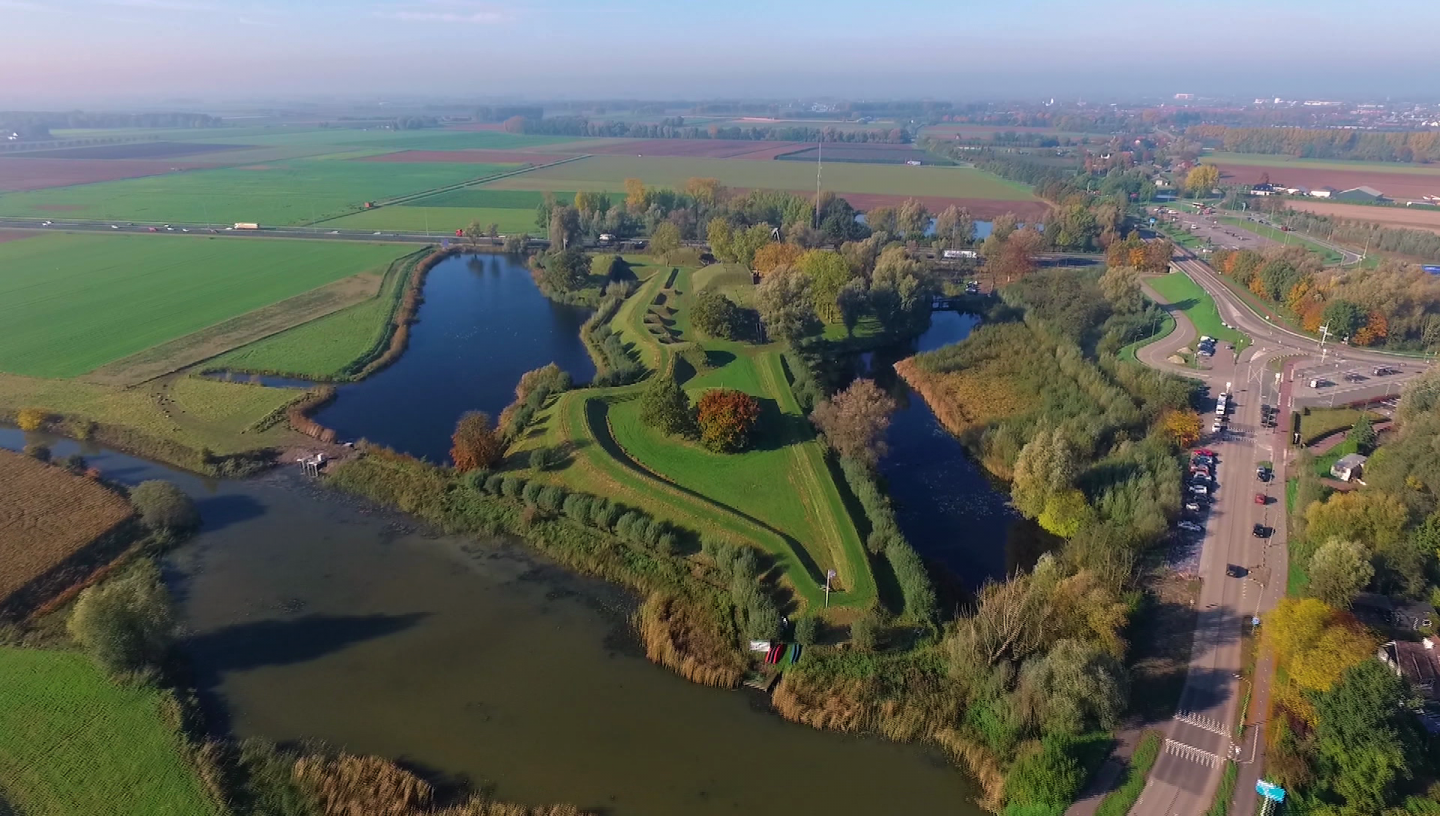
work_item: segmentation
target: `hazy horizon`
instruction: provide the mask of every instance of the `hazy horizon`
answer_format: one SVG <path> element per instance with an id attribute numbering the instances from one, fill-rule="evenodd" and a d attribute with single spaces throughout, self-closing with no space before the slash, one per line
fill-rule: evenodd
<path id="1" fill-rule="evenodd" d="M 48 108 L 105 104 L 153 104 L 183 96 L 210 105 L 243 99 L 329 96 L 355 98 L 400 94 L 440 97 L 611 98 L 803 97 L 808 96 L 973 99 L 1167 96 L 1179 92 L 1223 96 L 1371 97 L 1433 95 L 1440 59 L 1427 37 L 1440 27 L 1440 5 L 1412 0 L 1392 0 L 1362 14 L 1336 0 L 1219 0 L 1206 4 L 1137 7 L 1022 0 L 1001 6 L 912 6 L 895 15 L 852 0 L 795 0 L 781 5 L 742 0 L 719 7 L 632 0 L 605 9 L 572 0 L 476 2 L 472 0 L 401 0 L 355 4 L 316 0 L 301 7 L 270 0 L 224 3 L 213 0 L 0 0 L 7 47 L 0 51 L 0 106 Z"/>

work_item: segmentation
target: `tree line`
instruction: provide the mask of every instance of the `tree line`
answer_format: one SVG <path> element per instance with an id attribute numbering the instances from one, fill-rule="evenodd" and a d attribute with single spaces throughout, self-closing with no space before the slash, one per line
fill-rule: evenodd
<path id="1" fill-rule="evenodd" d="M 536 118 L 524 116 L 512 116 L 503 122 L 505 132 L 533 135 L 557 135 L 581 137 L 641 138 L 652 139 L 717 139 L 728 140 L 905 144 L 913 141 L 913 133 L 906 128 L 876 129 L 845 129 L 796 125 L 693 125 L 595 120 L 579 116 Z"/>
<path id="2" fill-rule="evenodd" d="M 207 128 L 220 126 L 223 122 L 221 118 L 205 114 L 177 112 L 133 113 L 72 111 L 56 112 L 0 111 L 0 129 L 19 133 L 21 137 L 30 140 L 46 140 L 54 138 L 51 134 L 51 129 L 138 128 Z"/>
<path id="3" fill-rule="evenodd" d="M 1317 129 L 1297 127 L 1234 127 L 1223 125 L 1196 125 L 1187 129 L 1186 136 L 1213 144 L 1228 152 L 1258 153 L 1312 158 L 1424 163 L 1440 160 L 1440 132 L 1432 131 L 1408 132 L 1380 132 L 1351 129 Z"/>

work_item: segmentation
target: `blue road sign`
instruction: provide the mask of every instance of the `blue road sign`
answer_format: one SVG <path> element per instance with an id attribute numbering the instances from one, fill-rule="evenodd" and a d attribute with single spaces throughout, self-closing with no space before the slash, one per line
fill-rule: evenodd
<path id="1" fill-rule="evenodd" d="M 1276 802 L 1283 802 L 1285 798 L 1286 793 L 1284 789 L 1271 783 L 1259 779 L 1256 784 L 1256 792 L 1261 795 Z"/>

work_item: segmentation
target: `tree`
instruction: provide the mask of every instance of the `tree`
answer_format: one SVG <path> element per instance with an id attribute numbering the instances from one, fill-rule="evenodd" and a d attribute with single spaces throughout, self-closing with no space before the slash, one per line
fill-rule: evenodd
<path id="1" fill-rule="evenodd" d="M 751 434 L 759 418 L 759 403 L 751 396 L 741 391 L 728 389 L 713 389 L 702 395 L 697 407 L 697 423 L 699 427 L 701 444 L 714 452 L 731 453 L 741 451 L 749 444 Z"/>
<path id="2" fill-rule="evenodd" d="M 1072 487 L 1077 470 L 1077 458 L 1073 447 L 1060 429 L 1039 431 L 1021 450 L 1016 460 L 1012 483 L 1012 501 L 1022 514 L 1030 518 L 1038 518 L 1044 511 L 1051 496 Z"/>
<path id="3" fill-rule="evenodd" d="M 648 196 L 645 186 L 641 180 L 636 178 L 626 178 L 623 183 L 626 194 L 625 204 L 627 209 L 633 213 L 643 213 L 647 208 Z"/>
<path id="4" fill-rule="evenodd" d="M 689 397 L 675 380 L 672 368 L 654 376 L 641 397 L 641 422 L 668 435 L 688 435 L 695 425 Z"/>
<path id="5" fill-rule="evenodd" d="M 974 239 L 974 218 L 967 209 L 950 205 L 936 217 L 936 237 L 944 241 L 947 246 L 954 248 L 969 245 Z"/>
<path id="6" fill-rule="evenodd" d="M 1005 797 L 1011 806 L 1037 808 L 1016 812 L 1031 813 L 1045 813 L 1058 812 L 1071 803 L 1084 780 L 1084 772 L 1079 763 L 1069 752 L 1070 740 L 1060 735 L 1046 736 L 1038 747 L 1020 755 L 1005 779 Z M 1055 809 L 1038 809 L 1041 805 Z"/>
<path id="7" fill-rule="evenodd" d="M 715 257 L 719 260 L 725 262 L 735 262 L 736 258 L 734 246 L 734 230 L 728 219 L 720 216 L 709 220 L 707 227 L 707 240 Z"/>
<path id="8" fill-rule="evenodd" d="M 672 222 L 666 221 L 656 226 L 651 236 L 649 249 L 651 256 L 664 261 L 670 254 L 679 249 L 681 242 L 681 236 L 679 228 Z"/>
<path id="9" fill-rule="evenodd" d="M 796 642 L 804 646 L 811 646 L 818 642 L 820 635 L 820 624 L 819 619 L 813 616 L 807 616 L 797 619 L 794 626 L 794 635 Z"/>
<path id="10" fill-rule="evenodd" d="M 796 266 L 809 277 L 812 299 L 816 313 L 827 322 L 836 322 L 841 319 L 837 300 L 840 291 L 851 278 L 851 272 L 848 264 L 840 254 L 831 250 L 811 250 L 803 254 Z"/>
<path id="11" fill-rule="evenodd" d="M 1377 436 L 1372 423 L 1368 415 L 1362 414 L 1347 436 L 1348 440 L 1354 443 L 1358 451 L 1363 454 L 1369 454 L 1375 447 L 1377 440 Z"/>
<path id="12" fill-rule="evenodd" d="M 1103 295 L 1117 313 L 1135 313 L 1143 311 L 1149 303 L 1141 287 L 1139 270 L 1134 267 L 1126 266 L 1116 267 L 1112 266 L 1106 269 L 1099 280 L 1099 286 Z"/>
<path id="13" fill-rule="evenodd" d="M 868 612 L 851 624 L 850 638 L 852 646 L 857 650 L 863 652 L 875 652 L 879 645 L 880 623 L 873 612 Z"/>
<path id="14" fill-rule="evenodd" d="M 580 249 L 574 247 L 558 251 L 552 251 L 543 258 L 541 280 L 545 287 L 554 292 L 570 292 L 580 288 L 586 283 L 591 267 L 591 258 Z"/>
<path id="15" fill-rule="evenodd" d="M 24 431 L 37 431 L 50 420 L 50 412 L 45 409 L 36 407 L 26 407 L 20 409 L 17 415 L 17 426 Z"/>
<path id="16" fill-rule="evenodd" d="M 1327 303 L 1322 313 L 1322 319 L 1328 328 L 1331 337 L 1348 338 L 1354 335 L 1366 324 L 1368 315 L 1360 306 L 1347 300 L 1335 299 Z"/>
<path id="17" fill-rule="evenodd" d="M 840 455 L 874 468 L 886 452 L 885 435 L 896 403 L 870 379 L 857 379 L 848 387 L 830 399 L 821 401 L 812 411 L 811 419 L 825 436 L 827 443 Z"/>
<path id="18" fill-rule="evenodd" d="M 920 240 L 930 225 L 931 215 L 923 202 L 912 198 L 904 201 L 896 213 L 896 225 L 902 235 L 909 240 Z"/>
<path id="19" fill-rule="evenodd" d="M 172 483 L 161 480 L 148 480 L 136 485 L 130 492 L 130 500 L 146 526 L 156 530 L 187 531 L 199 526 L 200 516 L 193 500 Z"/>
<path id="20" fill-rule="evenodd" d="M 1339 539 L 1331 539 L 1321 546 L 1312 556 L 1309 566 L 1309 593 L 1334 608 L 1348 609 L 1357 594 L 1365 588 L 1374 576 L 1374 568 L 1365 547 L 1357 542 Z"/>
<path id="21" fill-rule="evenodd" d="M 1095 645 L 1074 639 L 1061 639 L 1043 656 L 1027 661 L 1021 673 L 1020 689 L 1021 707 L 1032 716 L 1043 732 L 1077 735 L 1093 725 L 1109 731 L 1117 726 L 1126 704 L 1128 691 L 1124 669 L 1118 660 Z"/>
<path id="22" fill-rule="evenodd" d="M 896 209 L 890 207 L 881 206 L 873 208 L 866 212 L 866 223 L 873 232 L 880 233 L 887 233 L 894 235 L 899 233 Z"/>
<path id="23" fill-rule="evenodd" d="M 138 671 L 162 662 L 171 644 L 174 630 L 174 617 L 169 596 L 160 580 L 158 570 L 146 560 L 142 565 L 125 574 L 83 591 L 67 624 L 68 631 L 105 670 L 114 673 Z"/>
<path id="24" fill-rule="evenodd" d="M 1200 437 L 1202 429 L 1202 422 L 1200 416 L 1194 411 L 1175 409 L 1167 409 L 1161 417 L 1160 426 L 1171 440 L 1180 448 L 1186 448 L 1195 443 Z"/>
<path id="25" fill-rule="evenodd" d="M 1313 647 L 1324 631 L 1335 611 L 1322 602 L 1313 598 L 1299 599 L 1284 597 L 1265 618 L 1263 631 L 1264 637 L 1281 663 L 1288 663 Z"/>
<path id="26" fill-rule="evenodd" d="M 1028 227 L 1011 233 L 1009 237 L 1003 240 L 994 251 L 993 257 L 987 255 L 987 261 L 991 263 L 994 276 L 1008 284 L 1029 275 L 1036 267 L 1034 256 L 1044 244 L 1044 237 L 1036 230 Z"/>
<path id="27" fill-rule="evenodd" d="M 725 339 L 738 340 L 744 332 L 743 326 L 744 320 L 739 309 L 727 296 L 713 289 L 708 289 L 701 292 L 695 297 L 690 310 L 691 323 L 703 333 L 711 337 Z"/>
<path id="28" fill-rule="evenodd" d="M 869 302 L 867 286 L 863 278 L 853 278 L 845 283 L 836 295 L 836 305 L 842 324 L 846 327 L 847 335 L 853 337 L 855 328 L 868 307 Z"/>
<path id="29" fill-rule="evenodd" d="M 725 187 L 715 178 L 704 178 L 692 177 L 684 184 L 684 193 L 705 207 L 714 207 L 721 202 L 725 194 Z"/>
<path id="30" fill-rule="evenodd" d="M 743 231 L 737 231 L 732 240 L 733 253 L 735 257 L 735 262 L 742 264 L 752 269 L 755 256 L 763 247 L 772 242 L 772 236 L 773 228 L 767 223 L 758 223 Z"/>
<path id="31" fill-rule="evenodd" d="M 773 339 L 791 343 L 820 332 L 822 327 L 813 307 L 809 277 L 794 267 L 781 267 L 763 279 L 756 291 L 756 305 L 767 333 Z"/>
<path id="32" fill-rule="evenodd" d="M 488 413 L 477 411 L 471 411 L 462 415 L 452 436 L 451 458 L 457 471 L 462 472 L 478 469 L 489 469 L 499 462 L 504 452 L 504 442 L 493 427 Z"/>
<path id="33" fill-rule="evenodd" d="M 1037 517 L 1037 521 L 1044 530 L 1062 538 L 1070 539 L 1088 524 L 1095 521 L 1095 513 L 1089 504 L 1083 492 L 1074 488 L 1070 488 L 1051 493 L 1045 500 L 1044 508 Z"/>
<path id="34" fill-rule="evenodd" d="M 1219 184 L 1220 172 L 1217 166 L 1201 164 L 1192 168 L 1187 175 L 1185 187 L 1191 192 L 1202 196 L 1207 194 Z"/>
<path id="35" fill-rule="evenodd" d="M 1330 621 L 1311 647 L 1296 654 L 1288 666 L 1288 677 L 1300 688 L 1307 691 L 1325 692 L 1334 687 L 1349 668 L 1375 656 L 1376 640 L 1363 626 L 1347 615 L 1336 614 Z"/>
<path id="36" fill-rule="evenodd" d="M 804 253 L 803 249 L 791 243 L 771 242 L 766 244 L 757 251 L 753 257 L 752 263 L 754 271 L 763 278 L 781 266 L 794 266 Z"/>
<path id="37" fill-rule="evenodd" d="M 557 205 L 551 209 L 548 225 L 548 234 L 551 250 L 565 250 L 581 236 L 580 212 L 570 205 Z"/>
<path id="38" fill-rule="evenodd" d="M 1318 783 L 1344 799 L 1353 813 L 1379 813 L 1389 804 L 1398 782 L 1408 777 L 1410 771 L 1409 756 L 1420 756 L 1421 747 L 1412 716 L 1404 704 L 1407 696 L 1403 681 L 1377 660 L 1366 660 L 1349 669 L 1334 689 L 1317 697 L 1316 746 L 1322 772 Z"/>

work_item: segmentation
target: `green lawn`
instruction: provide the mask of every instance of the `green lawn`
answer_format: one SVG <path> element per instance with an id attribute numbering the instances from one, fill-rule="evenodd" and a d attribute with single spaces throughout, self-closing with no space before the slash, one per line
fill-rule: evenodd
<path id="1" fill-rule="evenodd" d="M 1312 408 L 1308 414 L 1301 414 L 1301 442 L 1305 445 L 1311 444 L 1317 440 L 1339 430 L 1351 428 L 1362 415 L 1369 416 L 1373 421 L 1381 417 L 1373 412 L 1341 407 L 1343 408 Z"/>
<path id="2" fill-rule="evenodd" d="M 1185 273 L 1174 272 L 1148 279 L 1148 284 L 1169 303 L 1175 305 L 1194 325 L 1199 333 L 1241 346 L 1248 344 L 1248 336 L 1238 331 L 1223 326 L 1213 299 Z"/>
<path id="3" fill-rule="evenodd" d="M 478 221 L 481 225 L 496 224 L 501 234 L 526 233 L 540 235 L 546 232 L 536 225 L 536 208 L 481 208 L 412 206 L 408 205 L 381 207 L 373 210 L 357 213 L 325 222 L 322 228 L 331 229 L 385 230 L 422 232 L 428 230 L 438 237 L 453 236 L 455 231 Z"/>
<path id="4" fill-rule="evenodd" d="M 486 177 L 510 169 L 515 165 L 452 163 L 403 163 L 305 159 L 238 167 L 185 171 L 156 176 L 0 195 L 0 215 L 17 217 L 122 220 L 157 223 L 216 224 L 251 222 L 272 226 L 308 223 L 360 211 L 366 201 L 377 201 Z"/>
<path id="5" fill-rule="evenodd" d="M 1331 467 L 1343 456 L 1359 452 L 1354 440 L 1347 438 L 1326 452 L 1315 457 L 1313 462 L 1315 475 L 1324 478 L 1333 478 L 1330 471 Z"/>
<path id="6" fill-rule="evenodd" d="M 39 377 L 75 377 L 107 363 L 360 272 L 382 269 L 403 251 L 392 245 L 178 236 L 54 234 L 0 244 L 0 371 Z"/>
<path id="7" fill-rule="evenodd" d="M 754 161 L 704 158 L 613 156 L 595 156 L 499 181 L 490 186 L 495 189 L 554 191 L 592 190 L 621 194 L 625 178 L 638 178 L 647 185 L 680 188 L 690 177 L 713 177 L 730 187 L 799 190 L 814 190 L 815 168 L 804 162 Z M 906 195 L 1036 202 L 1030 188 L 972 168 L 845 163 L 824 167 L 824 188 L 840 193 Z"/>
<path id="8" fill-rule="evenodd" d="M 160 694 L 151 688 L 115 684 L 105 678 L 85 656 L 72 653 L 0 648 L 0 784 L 5 798 L 26 816 L 203 816 L 220 813 L 183 757 L 181 740 L 163 721 Z"/>
<path id="9" fill-rule="evenodd" d="M 1223 216 L 1218 219 L 1224 223 L 1235 226 L 1281 244 L 1300 245 L 1321 255 L 1325 264 L 1334 265 L 1342 263 L 1344 259 L 1339 252 L 1314 242 L 1295 232 L 1286 232 L 1268 225 L 1258 223 L 1242 217 Z"/>
<path id="10" fill-rule="evenodd" d="M 422 257 L 417 255 L 392 265 L 380 290 L 373 298 L 244 346 L 208 361 L 205 368 L 259 372 L 317 380 L 344 379 L 389 336 L 391 323 L 415 264 Z"/>
<path id="11" fill-rule="evenodd" d="M 526 209 L 533 215 L 537 207 L 544 202 L 545 192 L 525 190 L 503 190 L 484 187 L 470 187 L 447 191 L 407 202 L 405 207 L 488 209 Z M 557 191 L 552 194 L 559 203 L 572 203 L 575 197 L 575 192 Z M 623 203 L 623 196 L 619 196 L 611 203 Z"/>

